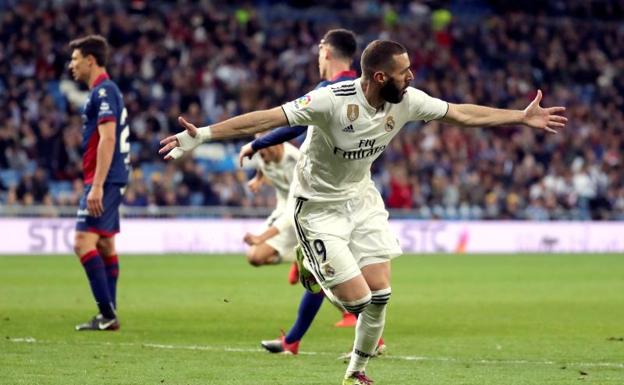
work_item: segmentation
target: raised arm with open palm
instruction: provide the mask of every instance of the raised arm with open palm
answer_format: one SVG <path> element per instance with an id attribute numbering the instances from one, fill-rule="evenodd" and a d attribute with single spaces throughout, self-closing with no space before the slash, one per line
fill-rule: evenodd
<path id="1" fill-rule="evenodd" d="M 556 107 L 544 108 L 539 105 L 542 99 L 542 91 L 538 90 L 535 98 L 523 111 L 525 115 L 523 123 L 530 127 L 545 130 L 552 133 L 557 133 L 557 129 L 564 127 L 567 121 L 566 117 L 559 115 L 565 111 L 565 107 Z"/>

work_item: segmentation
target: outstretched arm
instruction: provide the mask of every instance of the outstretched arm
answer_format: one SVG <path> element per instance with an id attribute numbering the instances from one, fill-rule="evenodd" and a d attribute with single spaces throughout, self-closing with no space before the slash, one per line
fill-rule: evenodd
<path id="1" fill-rule="evenodd" d="M 560 114 L 565 111 L 565 107 L 558 107 L 542 108 L 539 104 L 542 98 L 542 91 L 538 90 L 536 97 L 524 110 L 515 110 L 491 108 L 472 104 L 453 104 L 449 103 L 447 114 L 439 120 L 447 123 L 465 126 L 492 126 L 514 124 L 522 124 L 533 128 L 545 130 L 549 132 L 556 133 L 558 128 L 563 128 L 568 119 Z"/>
<path id="2" fill-rule="evenodd" d="M 295 138 L 306 132 L 307 127 L 303 126 L 295 126 L 291 127 L 281 127 L 272 131 L 265 135 L 258 138 L 251 142 L 244 145 L 239 152 L 239 164 L 242 166 L 244 158 L 251 158 L 258 150 L 280 144 Z"/>
<path id="3" fill-rule="evenodd" d="M 174 159 L 180 157 L 184 152 L 192 150 L 198 145 L 205 141 L 212 140 L 219 140 L 239 137 L 248 136 L 274 128 L 287 125 L 288 121 L 282 107 L 276 107 L 271 109 L 252 112 L 228 119 L 215 125 L 198 128 L 181 117 L 177 118 L 180 124 L 186 131 L 165 138 L 160 143 L 163 147 L 159 150 L 159 154 L 166 154 L 164 159 Z"/>
<path id="4" fill-rule="evenodd" d="M 251 147 L 255 153 L 256 152 L 261 149 L 269 147 L 275 145 L 280 144 L 295 138 L 305 133 L 308 127 L 302 126 L 295 126 L 293 127 L 281 127 L 270 132 L 262 136 L 257 138 L 251 142 Z"/>
<path id="5" fill-rule="evenodd" d="M 235 117 L 214 125 L 198 128 L 181 117 L 179 119 L 180 124 L 184 127 L 185 131 L 166 138 L 160 142 L 163 147 L 159 150 L 159 154 L 166 154 L 164 159 L 173 159 L 178 158 L 188 151 L 192 150 L 204 141 L 227 139 L 243 136 L 247 136 L 281 126 L 302 125 L 317 125 L 328 121 L 333 105 L 333 95 L 329 89 L 317 89 L 297 99 L 275 108 L 268 110 L 256 111 Z"/>

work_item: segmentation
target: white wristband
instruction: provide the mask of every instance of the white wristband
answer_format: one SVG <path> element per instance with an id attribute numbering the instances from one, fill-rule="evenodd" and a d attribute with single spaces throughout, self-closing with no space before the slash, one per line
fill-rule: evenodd
<path id="1" fill-rule="evenodd" d="M 212 136 L 211 127 L 209 126 L 204 126 L 206 127 L 202 127 L 198 128 L 198 133 L 200 138 L 202 142 L 210 141 L 210 140 Z"/>
<path id="2" fill-rule="evenodd" d="M 210 126 L 198 128 L 197 135 L 193 137 L 185 130 L 175 135 L 178 141 L 178 145 L 169 152 L 167 156 L 174 159 L 177 159 L 181 157 L 187 152 L 191 151 L 201 144 L 202 142 L 209 141 L 211 137 L 211 130 Z"/>

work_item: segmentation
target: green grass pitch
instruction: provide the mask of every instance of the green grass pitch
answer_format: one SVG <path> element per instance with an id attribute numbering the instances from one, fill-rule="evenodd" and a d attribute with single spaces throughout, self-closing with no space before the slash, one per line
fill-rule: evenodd
<path id="1" fill-rule="evenodd" d="M 346 365 L 336 358 L 351 347 L 354 330 L 333 328 L 339 312 L 326 303 L 300 347 L 299 356 L 272 355 L 260 350 L 259 340 L 277 337 L 280 328 L 288 328 L 294 319 L 302 288 L 286 284 L 287 265 L 253 268 L 247 265 L 242 256 L 122 256 L 118 303 L 122 328 L 119 332 L 77 333 L 72 328 L 96 313 L 80 263 L 74 257 L 14 256 L 0 258 L 0 384 L 176 384 L 232 384 L 340 384 Z M 473 385 L 570 384 L 622 385 L 624 378 L 624 255 L 570 255 L 460 256 L 444 255 L 418 256 L 405 255 L 393 262 L 393 294 L 388 311 L 385 336 L 389 349 L 387 355 L 370 362 L 367 373 L 379 384 Z"/>

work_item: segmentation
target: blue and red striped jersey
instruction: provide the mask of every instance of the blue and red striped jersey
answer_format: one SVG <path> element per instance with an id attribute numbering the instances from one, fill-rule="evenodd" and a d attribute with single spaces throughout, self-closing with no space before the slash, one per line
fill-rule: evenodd
<path id="1" fill-rule="evenodd" d="M 122 95 L 116 84 L 104 73 L 95 80 L 82 111 L 83 127 L 83 138 L 82 142 L 84 183 L 90 185 L 93 181 L 97 160 L 97 150 L 99 139 L 98 125 L 113 120 L 116 124 L 116 140 L 114 154 L 108 174 L 104 182 L 126 184 L 129 176 L 129 154 L 130 146 L 128 142 L 129 128 L 127 121 L 127 112 L 125 108 Z"/>

